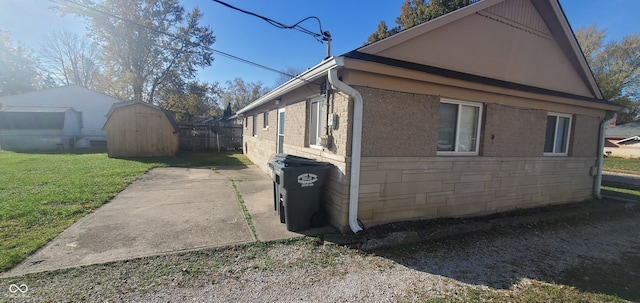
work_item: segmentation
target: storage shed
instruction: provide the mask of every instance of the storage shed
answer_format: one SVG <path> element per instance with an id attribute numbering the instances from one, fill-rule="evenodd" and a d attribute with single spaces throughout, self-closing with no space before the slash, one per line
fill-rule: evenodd
<path id="1" fill-rule="evenodd" d="M 178 142 L 179 128 L 171 113 L 159 107 L 146 103 L 134 101 L 115 103 L 111 108 L 107 116 L 107 120 L 103 128 L 107 134 L 107 148 L 109 157 L 147 157 L 174 156 L 178 150 Z"/>

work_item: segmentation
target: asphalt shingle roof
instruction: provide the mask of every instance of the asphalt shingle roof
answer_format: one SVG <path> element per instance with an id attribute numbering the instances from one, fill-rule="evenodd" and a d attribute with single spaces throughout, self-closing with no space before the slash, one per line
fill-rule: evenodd
<path id="1" fill-rule="evenodd" d="M 605 137 L 610 138 L 627 138 L 635 136 L 640 136 L 640 122 L 631 122 L 617 125 L 614 127 L 609 127 L 605 128 Z"/>

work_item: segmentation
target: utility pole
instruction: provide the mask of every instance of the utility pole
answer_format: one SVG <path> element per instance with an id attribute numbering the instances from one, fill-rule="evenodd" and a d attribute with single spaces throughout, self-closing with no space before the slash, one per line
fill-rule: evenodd
<path id="1" fill-rule="evenodd" d="M 325 31 L 322 33 L 323 35 L 322 41 L 327 41 L 326 53 L 326 57 L 325 59 L 329 58 L 331 55 L 331 35 L 329 31 Z"/>

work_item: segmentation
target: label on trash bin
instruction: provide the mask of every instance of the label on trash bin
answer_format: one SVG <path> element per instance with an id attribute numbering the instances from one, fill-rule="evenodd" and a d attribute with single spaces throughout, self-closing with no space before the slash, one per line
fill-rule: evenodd
<path id="1" fill-rule="evenodd" d="M 299 175 L 297 179 L 299 181 L 297 182 L 301 184 L 301 187 L 310 187 L 314 186 L 314 184 L 318 179 L 317 175 L 310 173 L 305 173 L 300 175 Z"/>

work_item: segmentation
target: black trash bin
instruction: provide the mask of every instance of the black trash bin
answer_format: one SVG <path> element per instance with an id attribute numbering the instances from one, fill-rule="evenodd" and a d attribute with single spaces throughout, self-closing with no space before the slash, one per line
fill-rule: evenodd
<path id="1" fill-rule="evenodd" d="M 325 182 L 332 164 L 325 162 L 321 162 L 310 159 L 287 154 L 276 154 L 275 159 L 268 164 L 273 171 L 274 201 L 274 210 L 278 211 L 281 223 L 286 223 L 288 231 L 303 231 L 313 227 L 323 226 L 325 217 L 321 202 L 321 189 Z"/>
<path id="2" fill-rule="evenodd" d="M 279 212 L 279 215 L 281 223 L 285 223 L 285 217 L 283 201 L 284 197 L 281 193 L 283 171 L 282 168 L 287 167 L 298 167 L 305 164 L 314 165 L 323 162 L 316 162 L 315 160 L 283 153 L 275 154 L 274 159 L 268 163 L 268 164 L 272 171 L 274 194 L 274 210 Z"/>

